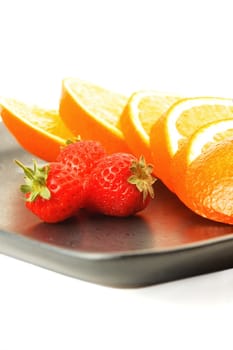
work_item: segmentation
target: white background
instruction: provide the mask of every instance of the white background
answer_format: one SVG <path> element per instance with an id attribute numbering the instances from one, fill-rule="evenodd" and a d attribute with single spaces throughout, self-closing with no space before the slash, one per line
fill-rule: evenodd
<path id="1" fill-rule="evenodd" d="M 75 76 L 126 94 L 142 89 L 178 92 L 185 94 L 227 96 L 233 96 L 233 26 L 231 1 L 172 1 L 126 0 L 108 1 L 88 0 L 64 1 L 54 0 L 26 1 L 0 0 L 0 95 L 16 98 L 43 106 L 57 108 L 59 100 L 62 78 L 69 76 Z M 232 349 L 233 274 L 231 270 L 150 287 L 130 290 L 108 288 L 77 280 L 4 256 L 0 256 L 0 350 L 25 349 L 179 349 Z"/>

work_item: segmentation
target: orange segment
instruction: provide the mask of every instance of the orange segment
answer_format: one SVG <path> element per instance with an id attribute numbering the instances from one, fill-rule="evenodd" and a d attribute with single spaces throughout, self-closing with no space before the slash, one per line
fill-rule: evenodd
<path id="1" fill-rule="evenodd" d="M 184 142 L 188 138 L 197 130 L 202 126 L 208 123 L 219 120 L 233 118 L 233 101 L 230 99 L 206 97 L 199 97 L 195 98 L 183 99 L 172 105 L 168 110 L 152 127 L 150 137 L 150 144 L 153 161 L 156 171 L 157 176 L 173 191 L 171 168 L 171 162 L 174 156 Z"/>
<path id="2" fill-rule="evenodd" d="M 121 116 L 121 128 L 124 134 L 127 143 L 132 152 L 139 158 L 143 154 L 147 162 L 153 163 L 150 148 L 150 143 L 149 136 L 152 126 L 165 111 L 174 103 L 179 99 L 179 97 L 158 93 L 154 91 L 143 91 L 135 93 L 130 97 L 126 106 Z M 156 168 L 155 171 L 156 174 Z"/>
<path id="3" fill-rule="evenodd" d="M 210 147 L 215 147 L 217 143 L 226 139 L 233 137 L 233 119 L 224 120 L 215 122 L 205 125 L 196 131 L 183 145 L 175 155 L 172 161 L 171 165 L 171 169 L 173 184 L 173 188 L 178 197 L 184 202 L 188 201 L 189 192 L 185 186 L 185 179 L 186 173 L 191 163 L 197 159 L 201 154 L 206 152 Z"/>
<path id="4" fill-rule="evenodd" d="M 82 139 L 91 139 L 100 141 L 109 153 L 117 151 L 127 151 L 129 150 L 122 132 L 119 127 L 119 119 L 127 100 L 126 97 L 90 83 L 78 79 L 68 78 L 63 80 L 61 97 L 60 102 L 60 114 L 64 122 L 71 131 L 72 133 L 80 135 Z"/>
<path id="5" fill-rule="evenodd" d="M 47 110 L 34 106 L 29 106 L 13 99 L 0 99 L 1 112 L 1 116 L 4 123 L 8 129 L 24 149 L 42 159 L 48 161 L 54 161 L 58 154 L 61 146 L 65 144 L 66 140 L 75 137 L 67 128 L 64 124 L 59 115 L 58 112 L 51 110 Z"/>

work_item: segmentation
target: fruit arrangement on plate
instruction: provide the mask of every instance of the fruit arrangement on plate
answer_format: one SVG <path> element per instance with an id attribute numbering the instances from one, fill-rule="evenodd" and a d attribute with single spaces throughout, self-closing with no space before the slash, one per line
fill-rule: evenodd
<path id="1" fill-rule="evenodd" d="M 25 196 L 26 207 L 45 222 L 60 222 L 73 215 L 82 208 L 106 215 L 117 216 L 128 216 L 143 210 L 154 196 L 153 183 L 159 178 L 185 205 L 197 214 L 212 220 L 233 225 L 233 99 L 217 97 L 187 97 L 149 91 L 134 92 L 129 98 L 88 82 L 73 78 L 63 79 L 61 96 L 58 111 L 50 111 L 7 98 L 0 99 L 2 121 L 23 148 L 47 163 L 41 167 L 34 161 L 31 167 L 23 165 L 19 159 L 15 161 L 24 171 L 25 183 L 20 187 Z"/>

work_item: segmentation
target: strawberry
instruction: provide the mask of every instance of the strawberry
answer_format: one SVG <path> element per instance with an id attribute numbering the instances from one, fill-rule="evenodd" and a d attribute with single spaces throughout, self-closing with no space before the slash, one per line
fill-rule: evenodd
<path id="1" fill-rule="evenodd" d="M 139 160 L 131 154 L 125 153 L 114 153 L 99 160 L 88 179 L 86 188 L 87 190 L 87 201 L 86 206 L 89 210 L 112 216 L 129 216 L 145 208 L 149 202 L 150 197 L 154 198 L 153 183 L 155 182 L 155 178 L 151 175 L 153 168 L 151 165 L 146 165 L 144 158 L 142 156 Z"/>
<path id="2" fill-rule="evenodd" d="M 68 167 L 78 175 L 78 177 L 83 179 L 83 181 L 85 180 L 99 159 L 106 155 L 106 152 L 104 148 L 98 141 L 86 140 L 81 140 L 83 141 L 78 141 L 74 143 L 69 143 L 66 147 L 62 148 L 56 160 L 56 161 L 61 163 Z"/>
<path id="3" fill-rule="evenodd" d="M 62 221 L 72 216 L 83 206 L 84 200 L 84 191 L 82 182 L 78 177 L 73 175 L 68 168 L 64 167 L 61 163 L 54 162 L 39 168 L 36 162 L 34 162 L 34 168 L 32 169 L 23 165 L 20 161 L 15 162 L 23 169 L 25 176 L 25 184 L 21 186 L 21 190 L 25 195 L 26 203 L 26 207 L 36 215 L 44 222 L 53 223 Z"/>

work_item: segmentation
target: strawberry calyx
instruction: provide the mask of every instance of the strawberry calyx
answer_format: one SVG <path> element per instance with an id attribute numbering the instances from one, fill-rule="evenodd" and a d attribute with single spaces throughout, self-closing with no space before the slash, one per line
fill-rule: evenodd
<path id="1" fill-rule="evenodd" d="M 82 140 L 80 135 L 76 136 L 75 136 L 66 140 L 65 145 L 66 146 L 70 144 L 77 143 L 75 142 L 80 142 Z"/>
<path id="2" fill-rule="evenodd" d="M 17 160 L 14 160 L 16 164 L 23 169 L 24 173 L 25 184 L 21 185 L 20 188 L 21 192 L 28 195 L 26 199 L 26 201 L 32 202 L 35 201 L 38 196 L 42 197 L 44 199 L 49 200 L 51 196 L 51 195 L 50 191 L 46 185 L 46 181 L 48 176 L 49 169 L 48 165 L 42 167 L 38 167 L 38 165 L 36 161 L 34 159 L 33 164 L 33 169 L 29 167 L 26 167 L 24 164 Z"/>
<path id="3" fill-rule="evenodd" d="M 150 164 L 147 165 L 144 157 L 140 156 L 139 160 L 133 160 L 130 169 L 132 173 L 132 174 L 128 179 L 128 183 L 136 185 L 137 189 L 142 193 L 143 197 L 144 202 L 149 194 L 151 198 L 154 198 L 154 192 L 153 185 L 157 179 L 152 175 L 153 170 L 153 166 Z"/>

